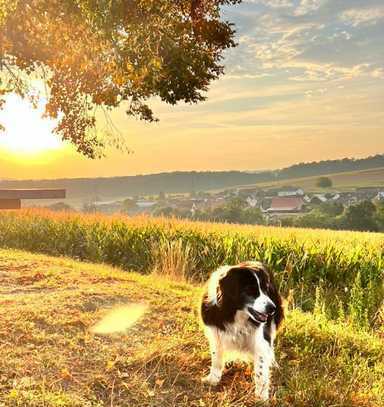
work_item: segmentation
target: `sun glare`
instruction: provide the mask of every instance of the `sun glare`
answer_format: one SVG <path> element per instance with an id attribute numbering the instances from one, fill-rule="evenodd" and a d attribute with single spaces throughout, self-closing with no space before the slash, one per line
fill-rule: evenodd
<path id="1" fill-rule="evenodd" d="M 37 109 L 33 108 L 28 101 L 22 99 L 16 95 L 12 95 L 7 97 L 4 109 L 0 111 L 0 123 L 6 128 L 5 132 L 0 132 L 0 148 L 8 152 L 19 155 L 34 155 L 49 151 L 58 149 L 63 146 L 62 141 L 51 132 L 55 126 L 55 121 L 42 118 L 43 110 L 43 104 L 39 105 Z"/>

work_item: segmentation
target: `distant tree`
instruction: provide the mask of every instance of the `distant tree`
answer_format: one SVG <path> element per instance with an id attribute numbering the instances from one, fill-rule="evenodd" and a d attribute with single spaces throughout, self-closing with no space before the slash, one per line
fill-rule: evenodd
<path id="1" fill-rule="evenodd" d="M 264 224 L 264 218 L 260 209 L 256 208 L 247 208 L 247 204 L 243 199 L 239 198 L 232 198 L 227 204 L 220 207 L 215 208 L 213 211 L 204 213 L 204 220 L 210 220 L 222 222 L 245 224 Z"/>
<path id="2" fill-rule="evenodd" d="M 317 186 L 323 188 L 328 188 L 332 187 L 333 184 L 331 179 L 328 177 L 319 177 L 316 183 Z"/>
<path id="3" fill-rule="evenodd" d="M 383 167 L 384 165 L 384 154 L 373 156 L 361 159 L 351 158 L 346 158 L 338 160 L 326 160 L 318 162 L 311 162 L 295 164 L 287 168 L 284 168 L 278 171 L 277 177 L 281 179 L 302 177 L 324 175 L 339 172 L 352 171 Z"/>
<path id="4" fill-rule="evenodd" d="M 382 232 L 384 231 L 384 202 L 378 202 L 376 205 L 376 211 L 375 218 L 378 229 Z"/>
<path id="5" fill-rule="evenodd" d="M 158 208 L 153 211 L 153 216 L 176 217 L 179 218 L 184 218 L 189 217 L 190 213 L 188 213 L 179 209 L 171 207 L 161 207 L 163 208 Z"/>
<path id="6" fill-rule="evenodd" d="M 48 206 L 49 209 L 55 211 L 75 211 L 75 209 L 69 205 L 63 202 L 58 202 L 53 204 L 52 204 Z"/>
<path id="7" fill-rule="evenodd" d="M 284 217 L 280 219 L 281 226 L 285 227 L 289 227 L 296 226 L 294 217 Z M 272 224 L 272 221 L 270 221 L 270 224 Z"/>
<path id="8" fill-rule="evenodd" d="M 338 216 L 342 214 L 344 210 L 344 206 L 340 203 L 334 202 L 323 202 L 325 203 L 321 203 L 318 207 L 318 211 L 326 215 L 333 216 L 333 217 Z"/>
<path id="9" fill-rule="evenodd" d="M 344 209 L 341 205 L 333 203 L 322 204 L 318 207 L 307 214 L 302 216 L 286 218 L 282 220 L 282 226 L 293 226 L 307 228 L 337 229 L 348 230 L 373 231 L 384 230 L 384 204 L 376 206 L 370 201 L 364 201 L 348 207 Z"/>
<path id="10" fill-rule="evenodd" d="M 54 131 L 65 140 L 72 142 L 81 153 L 92 159 L 100 154 L 105 144 L 96 131 L 96 107 L 100 107 L 102 113 L 123 104 L 128 114 L 147 121 L 157 120 L 147 102 L 157 97 L 168 104 L 174 105 L 178 102 L 196 103 L 203 100 L 209 84 L 223 74 L 222 58 L 224 49 L 235 46 L 233 25 L 222 19 L 221 6 L 239 3 L 240 0 L 124 0 L 1 0 L 0 8 L 0 109 L 5 101 L 4 95 L 13 92 L 30 99 L 34 105 L 42 97 L 47 98 L 46 115 L 59 121 Z M 33 87 L 37 80 L 44 83 L 48 91 L 42 95 Z"/>
<path id="11" fill-rule="evenodd" d="M 129 212 L 136 208 L 137 206 L 135 200 L 131 198 L 128 198 L 124 200 L 122 204 L 123 204 L 123 211 L 125 212 Z"/>
<path id="12" fill-rule="evenodd" d="M 293 219 L 293 225 L 297 227 L 310 228 L 319 228 L 324 229 L 331 228 L 335 228 L 335 224 L 332 218 L 318 211 L 312 211 L 307 214 Z"/>
<path id="13" fill-rule="evenodd" d="M 264 216 L 259 208 L 247 208 L 243 211 L 240 224 L 241 223 L 248 224 L 264 224 L 265 222 Z"/>
<path id="14" fill-rule="evenodd" d="M 245 201 L 240 198 L 233 198 L 224 206 L 215 210 L 215 215 L 219 220 L 232 223 L 241 223 L 242 212 L 246 205 Z"/>
<path id="15" fill-rule="evenodd" d="M 376 208 L 374 204 L 370 201 L 364 201 L 352 206 L 347 207 L 343 215 L 340 219 L 340 226 L 346 229 L 364 231 L 378 231 L 378 226 L 376 222 Z"/>

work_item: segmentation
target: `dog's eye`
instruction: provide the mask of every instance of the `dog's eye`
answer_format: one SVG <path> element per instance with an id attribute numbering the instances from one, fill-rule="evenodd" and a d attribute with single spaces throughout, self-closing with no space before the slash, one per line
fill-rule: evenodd
<path id="1" fill-rule="evenodd" d="M 245 291 L 247 295 L 252 296 L 257 296 L 258 294 L 258 287 L 254 286 L 249 286 L 247 287 L 246 287 Z"/>

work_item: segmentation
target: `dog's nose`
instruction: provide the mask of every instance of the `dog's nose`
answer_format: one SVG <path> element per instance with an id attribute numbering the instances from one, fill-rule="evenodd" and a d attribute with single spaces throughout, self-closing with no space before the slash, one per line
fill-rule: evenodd
<path id="1" fill-rule="evenodd" d="M 269 302 L 266 306 L 266 313 L 269 315 L 274 315 L 274 314 L 276 310 L 276 305 L 271 302 Z"/>

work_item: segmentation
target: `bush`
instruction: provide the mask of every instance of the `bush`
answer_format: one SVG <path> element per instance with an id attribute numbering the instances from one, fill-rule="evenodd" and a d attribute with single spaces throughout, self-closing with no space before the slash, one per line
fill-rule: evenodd
<path id="1" fill-rule="evenodd" d="M 346 209 L 343 215 L 340 220 L 340 224 L 342 228 L 351 230 L 370 231 L 378 231 L 379 229 L 375 216 L 376 214 L 376 208 L 374 204 L 370 201 L 364 201 L 357 204 L 351 206 Z"/>
<path id="2" fill-rule="evenodd" d="M 344 210 L 344 208 L 343 204 L 335 202 L 324 202 L 319 205 L 318 210 L 322 213 L 329 216 L 334 216 L 332 217 L 338 216 L 342 214 Z"/>
<path id="3" fill-rule="evenodd" d="M 331 179 L 328 177 L 319 177 L 316 184 L 319 187 L 324 188 L 328 188 L 332 187 L 333 184 Z"/>

